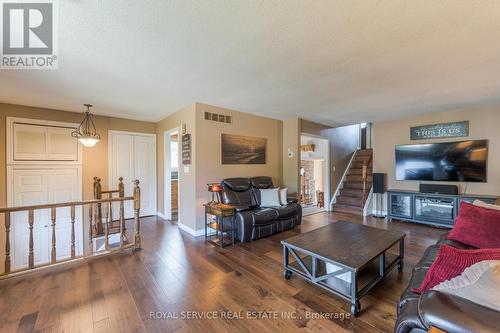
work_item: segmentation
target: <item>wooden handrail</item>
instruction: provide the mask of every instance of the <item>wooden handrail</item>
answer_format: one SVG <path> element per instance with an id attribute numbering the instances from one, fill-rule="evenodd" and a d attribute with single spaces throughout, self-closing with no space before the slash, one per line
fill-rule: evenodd
<path id="1" fill-rule="evenodd" d="M 364 161 L 363 164 L 362 170 L 363 186 L 363 198 L 362 200 L 364 205 L 366 198 L 367 200 L 367 186 L 368 172 L 368 168 L 372 160 L 372 155 L 370 155 L 368 160 Z"/>
<path id="2" fill-rule="evenodd" d="M 112 202 L 129 201 L 134 200 L 133 195 L 128 197 L 122 197 L 107 199 L 89 200 L 69 202 L 58 203 L 27 206 L 10 207 L 0 208 L 0 213 L 15 212 L 33 210 L 45 209 L 65 207 L 77 206 L 94 204 Z"/>
<path id="3" fill-rule="evenodd" d="M 36 268 L 49 266 L 81 258 L 102 254 L 103 251 L 94 250 L 93 238 L 94 240 L 93 230 L 98 222 L 102 222 L 99 217 L 98 206 L 107 205 L 106 219 L 104 222 L 104 236 L 105 252 L 111 253 L 117 249 L 110 249 L 109 242 L 109 228 L 112 221 L 111 212 L 111 206 L 115 201 L 120 203 L 119 217 L 120 246 L 117 250 L 129 248 L 139 249 L 141 245 L 140 222 L 140 204 L 141 196 L 140 192 L 139 181 L 135 179 L 134 183 L 133 196 L 124 197 L 124 187 L 120 186 L 119 192 L 121 197 L 115 198 L 111 198 L 78 201 L 49 204 L 12 207 L 0 208 L 0 213 L 5 214 L 5 230 L 6 234 L 4 272 L 1 276 L 9 275 Z M 29 230 L 28 249 L 28 268 L 17 269 L 14 273 L 11 269 L 11 252 L 10 235 L 11 229 L 12 213 L 22 211 L 28 212 L 28 221 L 27 225 Z M 35 216 L 34 211 L 43 209 L 50 209 L 50 228 L 51 232 L 50 251 L 50 257 L 48 263 L 35 266 L 35 244 L 33 228 L 35 221 Z M 71 258 L 57 261 L 57 241 L 56 236 L 57 208 L 62 208 L 65 207 L 70 208 L 71 230 Z M 89 224 L 89 240 L 87 252 L 82 255 L 76 256 L 75 239 L 76 206 L 88 206 L 89 210 L 88 222 Z M 124 244 L 125 232 L 124 201 L 134 201 L 134 244 Z"/>

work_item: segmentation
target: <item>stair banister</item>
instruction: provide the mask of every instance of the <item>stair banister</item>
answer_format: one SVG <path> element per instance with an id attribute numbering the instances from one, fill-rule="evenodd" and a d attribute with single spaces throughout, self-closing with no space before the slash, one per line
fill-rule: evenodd
<path id="1" fill-rule="evenodd" d="M 134 184 L 133 196 L 125 197 L 123 192 L 123 187 L 120 188 L 120 197 L 114 198 L 97 199 L 49 204 L 35 205 L 14 207 L 0 208 L 0 214 L 4 214 L 5 232 L 6 236 L 5 249 L 4 273 L 0 274 L 2 278 L 31 270 L 55 265 L 97 255 L 102 255 L 109 254 L 113 252 L 130 248 L 137 249 L 141 248 L 140 217 L 140 203 L 141 197 L 140 192 L 139 181 L 135 179 Z M 107 217 L 104 227 L 106 232 L 107 230 L 111 212 L 109 208 L 114 201 L 120 203 L 120 233 L 121 239 L 119 247 L 112 249 L 107 246 L 105 251 L 94 251 L 93 240 L 94 236 L 92 231 L 98 221 L 98 217 L 101 212 L 96 208 L 99 206 L 103 207 L 108 206 Z M 26 225 L 29 231 L 28 248 L 28 264 L 26 268 L 21 268 L 14 271 L 11 268 L 11 245 L 10 241 L 12 214 L 16 212 L 28 212 L 28 217 Z M 50 257 L 48 262 L 40 265 L 35 265 L 35 242 L 33 232 L 33 227 L 35 222 L 35 211 L 46 209 L 50 211 L 51 230 L 52 234 L 50 246 Z M 61 260 L 57 260 L 57 242 L 55 230 L 57 221 L 57 208 L 69 208 L 71 215 L 71 236 L 70 240 L 71 252 L 70 258 Z M 77 256 L 75 252 L 75 206 L 88 207 L 89 239 L 88 247 L 87 251 L 82 254 Z M 134 205 L 134 244 L 124 244 L 123 239 L 125 236 L 124 209 L 123 209 L 125 201 L 133 201 Z M 99 193 L 98 182 L 94 182 L 95 193 Z M 105 232 L 105 235 L 107 239 L 108 233 Z"/>

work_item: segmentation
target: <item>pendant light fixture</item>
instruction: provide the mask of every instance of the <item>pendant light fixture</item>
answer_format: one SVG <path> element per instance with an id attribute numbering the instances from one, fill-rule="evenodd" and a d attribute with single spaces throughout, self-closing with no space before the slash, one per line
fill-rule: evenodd
<path id="1" fill-rule="evenodd" d="M 77 130 L 73 131 L 71 134 L 72 137 L 77 138 L 79 142 L 80 142 L 86 147 L 94 147 L 100 140 L 100 136 L 97 132 L 89 108 L 93 106 L 89 104 L 83 104 L 87 109 L 83 120 L 80 124 Z"/>

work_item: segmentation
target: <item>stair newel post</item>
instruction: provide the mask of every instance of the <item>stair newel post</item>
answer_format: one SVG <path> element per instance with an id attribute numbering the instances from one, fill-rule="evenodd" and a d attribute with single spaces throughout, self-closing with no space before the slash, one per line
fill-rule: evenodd
<path id="1" fill-rule="evenodd" d="M 123 180 L 123 177 L 119 177 L 119 182 L 118 187 L 119 193 L 119 197 L 122 198 L 125 196 L 125 192 Z"/>
<path id="2" fill-rule="evenodd" d="M 11 268 L 10 246 L 10 240 L 11 216 L 11 212 L 6 212 L 5 215 L 5 230 L 6 234 L 5 253 L 5 273 L 9 273 Z"/>
<path id="3" fill-rule="evenodd" d="M 124 202 L 122 201 L 120 201 L 120 228 L 123 228 L 123 232 L 124 232 L 126 228 L 125 228 L 124 209 Z M 124 198 L 125 196 L 125 189 L 123 181 L 123 177 L 119 177 L 119 186 L 118 184 L 119 196 L 120 198 Z M 125 235 L 122 235 L 122 239 L 124 236 Z"/>
<path id="4" fill-rule="evenodd" d="M 122 199 L 120 202 L 119 216 L 120 230 L 120 247 L 123 247 L 124 243 L 125 232 L 125 228 L 124 209 L 124 202 Z"/>
<path id="5" fill-rule="evenodd" d="M 94 212 L 94 204 L 90 204 L 89 207 L 89 222 L 88 241 L 88 253 L 91 254 L 93 253 L 93 224 Z"/>
<path id="6" fill-rule="evenodd" d="M 139 180 L 134 180 L 134 207 L 135 229 L 135 236 L 134 249 L 140 249 L 141 247 L 140 223 L 140 214 L 141 198 L 141 194 L 139 184 Z"/>
<path id="7" fill-rule="evenodd" d="M 70 208 L 71 220 L 71 258 L 75 258 L 76 255 L 75 246 L 75 207 L 73 204 Z"/>
<path id="8" fill-rule="evenodd" d="M 33 210 L 29 210 L 28 216 L 29 230 L 29 248 L 28 263 L 28 267 L 31 269 L 35 268 L 34 267 L 34 245 L 33 234 L 34 216 L 34 212 Z"/>
<path id="9" fill-rule="evenodd" d="M 56 231 L 55 227 L 56 223 L 56 209 L 57 208 L 53 207 L 51 209 L 51 224 L 52 238 L 51 257 L 51 264 L 56 263 Z"/>
<path id="10" fill-rule="evenodd" d="M 97 216 L 94 216 L 94 222 L 96 230 L 96 234 L 100 234 L 103 232 L 102 215 L 102 205 L 101 203 L 97 203 Z M 103 199 L 102 198 L 102 189 L 101 178 L 97 177 L 94 177 L 95 181 L 95 192 L 94 199 L 99 200 Z"/>
<path id="11" fill-rule="evenodd" d="M 112 212 L 111 207 L 111 202 L 109 202 L 107 206 L 106 216 L 105 221 L 104 229 L 105 245 L 105 249 L 108 250 L 109 248 L 109 226 L 112 218 L 111 217 Z"/>

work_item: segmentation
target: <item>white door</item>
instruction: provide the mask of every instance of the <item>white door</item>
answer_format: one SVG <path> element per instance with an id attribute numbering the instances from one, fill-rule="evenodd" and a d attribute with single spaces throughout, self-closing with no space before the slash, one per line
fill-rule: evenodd
<path id="1" fill-rule="evenodd" d="M 76 201 L 81 200 L 81 191 L 79 183 L 79 168 L 75 167 L 47 169 L 13 169 L 12 206 L 21 206 Z M 33 234 L 34 254 L 35 265 L 43 264 L 49 262 L 52 243 L 52 230 L 49 210 L 36 210 L 34 214 Z M 29 241 L 28 212 L 13 213 L 13 225 L 11 237 L 13 248 L 13 269 L 28 267 Z M 71 256 L 71 221 L 69 208 L 57 208 L 56 213 L 56 259 L 61 260 Z M 83 237 L 81 208 L 77 208 L 75 223 L 75 239 L 76 255 L 82 254 Z"/>
<path id="2" fill-rule="evenodd" d="M 141 196 L 141 207 L 140 216 L 147 216 L 156 215 L 156 136 L 154 135 L 118 132 L 110 132 L 109 148 L 110 150 L 110 184 L 113 189 L 118 188 L 118 177 L 124 177 L 125 195 L 129 196 L 133 195 L 133 185 L 132 181 L 136 179 L 140 180 Z M 127 202 L 125 206 L 125 218 L 131 218 L 134 216 L 133 211 L 133 202 Z M 115 214 L 118 214 L 118 209 L 114 209 Z M 119 217 L 115 215 L 114 218 Z"/>
<path id="3" fill-rule="evenodd" d="M 48 174 L 48 203 L 54 203 L 80 201 L 81 197 L 78 190 L 78 170 L 74 168 L 72 169 L 67 169 L 51 170 Z M 65 259 L 71 257 L 71 211 L 69 207 L 56 208 L 56 224 L 55 228 L 56 234 L 56 256 L 57 260 Z M 82 215 L 82 206 L 77 206 L 75 212 L 75 247 L 78 255 L 78 250 L 83 244 L 81 217 Z M 50 237 L 53 231 L 50 228 Z"/>
<path id="4" fill-rule="evenodd" d="M 15 170 L 13 173 L 13 202 L 12 206 L 20 206 L 46 204 L 48 196 L 47 179 L 45 172 L 38 170 Z M 13 247 L 12 258 L 14 269 L 28 267 L 29 241 L 29 225 L 28 212 L 17 212 L 12 214 L 12 231 L 11 235 Z M 35 265 L 46 263 L 49 261 L 49 230 L 48 215 L 46 210 L 37 210 L 34 214 L 33 232 L 34 260 Z"/>

